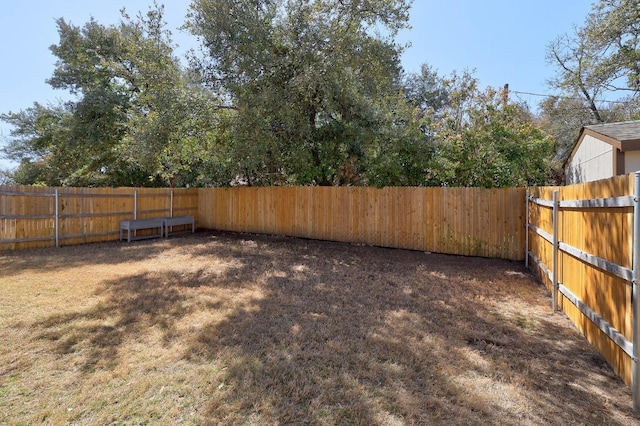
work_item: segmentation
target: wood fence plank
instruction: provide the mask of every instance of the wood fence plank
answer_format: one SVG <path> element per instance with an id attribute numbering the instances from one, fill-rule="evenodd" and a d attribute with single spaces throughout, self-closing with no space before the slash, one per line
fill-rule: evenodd
<path id="1" fill-rule="evenodd" d="M 508 199 L 524 198 L 524 189 L 492 190 L 469 188 L 405 188 L 275 187 L 271 188 L 211 188 L 191 189 L 125 188 L 65 188 L 60 201 L 61 214 L 65 216 L 60 221 L 63 244 L 115 240 L 118 234 L 100 235 L 118 232 L 120 219 L 133 219 L 134 203 L 133 191 L 138 193 L 138 218 L 193 214 L 200 227 L 249 232 L 302 236 L 311 238 L 358 242 L 393 247 L 457 254 L 523 259 L 522 246 L 524 239 L 523 218 Z M 27 217 L 37 213 L 51 216 L 47 219 L 2 219 L 0 230 L 2 238 L 53 237 L 54 212 L 53 197 L 39 197 L 15 195 L 8 196 L 0 194 L 1 214 Z M 14 192 L 54 193 L 54 188 L 9 187 Z M 53 242 L 32 242 L 17 245 L 23 247 L 43 246 Z M 0 244 L 1 249 L 15 248 L 16 244 Z M 630 257 L 626 250 L 622 256 Z M 72 234 L 77 237 L 64 239 Z"/>
<path id="2" fill-rule="evenodd" d="M 558 236 L 559 241 L 589 254 L 625 268 L 632 268 L 633 212 L 631 207 L 608 206 L 601 202 L 602 207 L 589 206 L 584 208 L 574 203 L 561 208 L 559 213 Z M 595 314 L 630 340 L 632 335 L 631 288 L 630 282 L 591 264 L 572 252 L 560 252 L 558 264 L 559 281 Z M 574 323 L 585 336 L 602 354 L 627 384 L 631 383 L 632 364 L 629 356 L 565 295 L 559 298 L 558 306 Z M 558 190 L 560 201 L 603 199 L 633 195 L 633 174 L 610 179 L 563 187 L 531 188 L 532 196 L 550 200 L 554 190 Z M 531 253 L 550 268 L 552 248 L 540 235 L 530 231 Z M 531 223 L 547 232 L 551 231 L 552 225 L 549 208 L 529 202 Z M 548 288 L 548 280 L 542 278 Z"/>

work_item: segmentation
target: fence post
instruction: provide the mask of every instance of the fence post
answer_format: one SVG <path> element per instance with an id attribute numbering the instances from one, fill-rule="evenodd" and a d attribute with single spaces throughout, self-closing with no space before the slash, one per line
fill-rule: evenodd
<path id="1" fill-rule="evenodd" d="M 59 242 L 59 189 L 55 188 L 54 198 L 55 202 L 55 244 L 58 249 L 60 247 Z"/>
<path id="2" fill-rule="evenodd" d="M 172 188 L 170 191 L 170 217 L 173 217 L 173 210 L 174 196 L 174 192 Z"/>
<path id="3" fill-rule="evenodd" d="M 634 187 L 634 208 L 633 249 L 632 299 L 633 321 L 633 346 L 632 369 L 633 407 L 634 412 L 638 412 L 640 408 L 640 373 L 638 364 L 640 353 L 640 304 L 638 298 L 638 287 L 640 263 L 640 172 L 635 172 Z"/>
<path id="4" fill-rule="evenodd" d="M 552 309 L 555 313 L 557 309 L 557 301 L 558 279 L 558 251 L 559 246 L 558 239 L 558 211 L 559 209 L 558 194 L 557 190 L 553 192 L 553 211 L 552 215 L 553 227 L 553 247 L 552 270 Z"/>
<path id="5" fill-rule="evenodd" d="M 525 201 L 526 205 L 525 222 L 525 266 L 527 270 L 529 267 L 529 190 L 527 187 L 526 192 L 526 197 Z"/>
<path id="6" fill-rule="evenodd" d="M 137 209 L 138 201 L 138 190 L 136 189 L 134 189 L 134 210 L 133 212 L 134 216 L 134 220 L 137 220 L 137 215 L 138 207 Z M 137 230 L 134 230 L 134 237 L 137 236 Z"/>

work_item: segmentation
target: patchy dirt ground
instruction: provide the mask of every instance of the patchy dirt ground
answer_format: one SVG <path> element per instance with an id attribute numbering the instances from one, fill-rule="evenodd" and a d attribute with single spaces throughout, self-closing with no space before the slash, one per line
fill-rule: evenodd
<path id="1" fill-rule="evenodd" d="M 0 424 L 339 424 L 388 425 L 435 424 L 564 425 L 568 424 L 619 425 L 639 424 L 632 412 L 631 393 L 563 315 L 551 313 L 549 295 L 518 263 L 478 258 L 467 258 L 290 238 L 211 232 L 164 240 L 100 244 L 0 254 Z"/>

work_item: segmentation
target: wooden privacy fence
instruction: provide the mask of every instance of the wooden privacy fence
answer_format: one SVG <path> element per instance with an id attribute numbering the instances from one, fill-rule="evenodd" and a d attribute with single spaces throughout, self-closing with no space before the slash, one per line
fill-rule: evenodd
<path id="1" fill-rule="evenodd" d="M 119 238 L 119 222 L 124 219 L 138 219 L 190 214 L 196 216 L 198 211 L 198 189 L 117 188 L 61 188 L 18 186 L 0 186 L 0 250 L 79 244 L 84 243 L 114 240 Z"/>
<path id="2" fill-rule="evenodd" d="M 356 187 L 289 187 L 170 189 L 100 188 L 47 188 L 16 186 L 0 186 L 0 250 L 83 243 L 119 239 L 119 220 L 192 214 L 201 228 L 302 237 L 444 253 L 521 260 L 530 263 L 551 292 L 553 308 L 564 312 L 603 355 L 625 382 L 633 387 L 634 411 L 640 411 L 640 370 L 637 365 L 640 352 L 640 308 L 637 289 L 640 251 L 640 173 L 591 183 L 562 187 L 487 189 L 476 188 Z"/>
<path id="3" fill-rule="evenodd" d="M 638 206 L 640 197 L 640 175 L 631 174 L 606 180 L 564 187 L 533 188 L 528 192 L 527 253 L 526 263 L 533 262 L 534 269 L 551 292 L 553 307 L 566 313 L 586 337 L 603 355 L 625 382 L 633 387 L 634 411 L 640 408 L 638 357 L 640 351 L 639 320 L 639 309 L 637 295 L 640 218 Z"/>
<path id="4" fill-rule="evenodd" d="M 199 188 L 199 223 L 201 227 L 222 230 L 283 235 L 316 239 L 370 244 L 382 246 L 452 254 L 523 260 L 525 233 L 525 188 L 489 189 L 478 188 L 356 187 L 269 187 L 255 188 L 240 187 L 236 188 Z"/>

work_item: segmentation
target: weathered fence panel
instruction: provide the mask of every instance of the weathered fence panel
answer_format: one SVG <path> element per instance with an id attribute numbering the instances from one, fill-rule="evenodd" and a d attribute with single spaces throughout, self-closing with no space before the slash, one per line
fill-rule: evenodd
<path id="1" fill-rule="evenodd" d="M 243 188 L 199 188 L 199 224 L 203 228 L 294 236 L 326 240 L 350 242 L 434 252 L 522 260 L 524 256 L 524 244 L 525 188 L 494 189 L 472 188 L 417 188 L 393 187 L 381 188 L 359 187 L 287 187 Z"/>
<path id="2" fill-rule="evenodd" d="M 585 336 L 602 354 L 627 384 L 633 385 L 633 361 L 630 353 L 633 343 L 632 281 L 631 274 L 633 267 L 633 211 L 634 178 L 633 174 L 610 179 L 564 187 L 552 187 L 534 188 L 530 189 L 528 227 L 529 259 L 533 260 L 532 269 L 539 274 L 543 282 L 557 300 L 557 307 L 565 313 Z M 553 220 L 553 192 L 557 190 L 557 262 L 555 274 L 557 285 L 554 291 L 553 280 L 554 231 Z"/>
<path id="3" fill-rule="evenodd" d="M 120 220 L 137 218 L 166 217 L 189 214 L 198 216 L 198 189 L 119 188 L 61 188 L 18 186 L 0 186 L 0 250 L 6 250 L 77 244 L 114 240 L 119 239 L 119 228 Z"/>
<path id="4" fill-rule="evenodd" d="M 639 318 L 633 318 L 639 302 L 634 299 L 634 276 L 638 274 L 639 243 L 634 244 L 634 208 L 640 211 L 639 196 L 634 195 L 634 175 L 627 175 L 607 180 L 565 187 L 542 187 L 529 189 L 527 198 L 524 188 L 490 189 L 473 188 L 359 187 L 295 187 L 164 189 L 128 188 L 52 188 L 17 186 L 0 186 L 0 250 L 6 250 L 118 240 L 120 220 L 193 215 L 199 228 L 293 236 L 461 255 L 467 255 L 527 261 L 552 293 L 555 306 L 569 317 L 586 337 L 602 354 L 627 384 L 634 386 L 634 408 L 640 408 L 640 374 L 633 354 L 639 352 Z"/>

